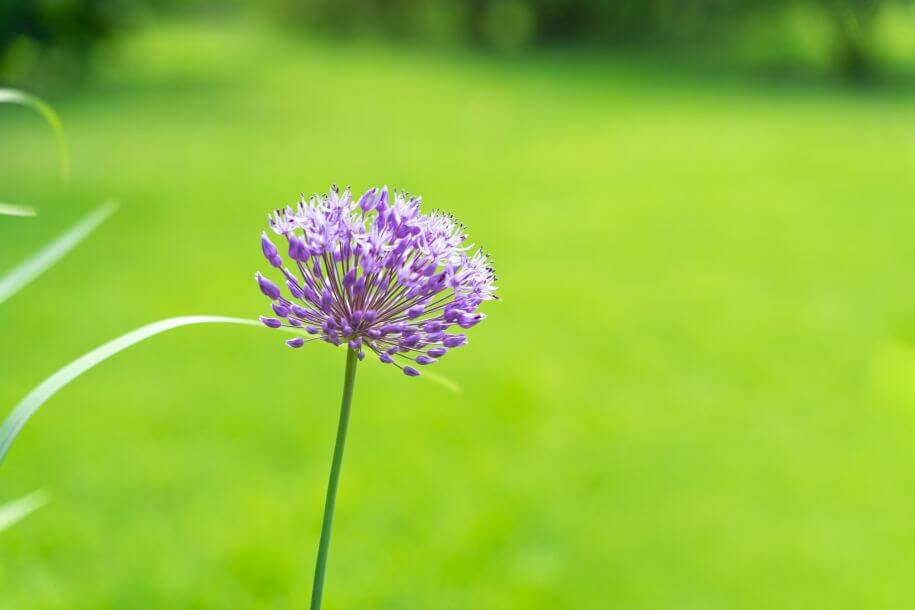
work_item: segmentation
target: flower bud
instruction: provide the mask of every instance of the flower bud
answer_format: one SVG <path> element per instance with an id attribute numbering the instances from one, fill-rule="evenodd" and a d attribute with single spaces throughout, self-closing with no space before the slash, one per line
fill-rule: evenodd
<path id="1" fill-rule="evenodd" d="M 484 314 L 471 314 L 463 313 L 458 321 L 458 324 L 461 328 L 468 329 L 474 326 L 481 321 L 485 317 Z"/>
<path id="2" fill-rule="evenodd" d="M 304 240 L 294 235 L 289 235 L 289 249 L 288 254 L 291 259 L 302 262 L 308 261 L 308 252 Z"/>
<path id="3" fill-rule="evenodd" d="M 278 268 L 282 266 L 282 261 L 278 254 L 278 250 L 277 249 L 267 236 L 265 232 L 262 232 L 261 243 L 262 251 L 265 257 L 270 263 L 273 266 Z"/>
<path id="4" fill-rule="evenodd" d="M 264 277 L 258 272 L 255 277 L 263 294 L 269 298 L 274 300 L 280 297 L 280 289 L 272 282 Z"/>
<path id="5" fill-rule="evenodd" d="M 456 335 L 446 335 L 442 341 L 444 347 L 448 348 L 452 348 L 459 347 L 466 344 L 467 340 L 466 336 L 462 334 L 458 334 Z"/>
<path id="6" fill-rule="evenodd" d="M 286 283 L 287 287 L 292 295 L 296 298 L 301 299 L 305 297 L 303 290 L 299 286 L 299 285 L 291 280 L 287 280 Z"/>
<path id="7" fill-rule="evenodd" d="M 383 212 L 387 210 L 388 194 L 388 190 L 387 186 L 384 186 L 381 191 L 377 199 L 375 207 L 376 211 Z"/>
<path id="8" fill-rule="evenodd" d="M 376 198 L 377 188 L 373 187 L 364 193 L 360 198 L 358 204 L 363 212 L 367 212 L 371 210 L 374 206 L 376 202 Z"/>

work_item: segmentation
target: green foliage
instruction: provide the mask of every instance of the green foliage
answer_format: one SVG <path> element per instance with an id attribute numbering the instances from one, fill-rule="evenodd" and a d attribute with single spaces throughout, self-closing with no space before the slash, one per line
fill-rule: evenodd
<path id="1" fill-rule="evenodd" d="M 57 141 L 61 175 L 66 180 L 69 176 L 69 152 L 62 124 L 55 110 L 43 100 L 35 96 L 16 89 L 6 88 L 0 88 L 0 104 L 15 104 L 30 108 L 36 112 L 46 121 L 53 131 Z M 22 207 L 18 215 L 22 215 Z M 28 215 L 27 207 L 24 215 Z M 0 208 L 0 214 L 5 213 Z"/>
<path id="2" fill-rule="evenodd" d="M 72 231 L 58 239 L 47 248 L 12 271 L 0 277 L 0 304 L 6 299 L 55 262 L 85 234 L 94 227 L 87 227 L 82 235 Z M 18 104 L 32 108 L 45 118 L 54 131 L 58 140 L 62 174 L 66 177 L 69 171 L 68 153 L 61 123 L 55 111 L 44 101 L 18 90 L 0 88 L 0 103 Z M 47 502 L 45 492 L 35 492 L 30 495 L 4 505 L 0 506 L 0 531 L 6 529 L 42 506 Z M 0 203 L 0 216 L 35 216 L 34 210 L 29 207 Z"/>
<path id="3" fill-rule="evenodd" d="M 394 35 L 426 37 L 437 35 L 439 28 L 433 25 L 443 13 L 465 37 L 496 46 L 503 44 L 506 36 L 519 44 L 553 40 L 614 42 L 650 39 L 688 38 L 707 34 L 751 13 L 762 11 L 777 11 L 792 4 L 810 4 L 800 0 L 777 0 L 770 2 L 758 0 L 474 0 L 467 2 L 452 0 L 345 0 L 334 2 L 327 0 L 307 0 L 293 4 L 304 18 L 313 20 L 323 27 L 348 30 L 382 30 Z M 823 0 L 822 4 L 832 17 L 841 20 L 845 28 L 851 21 L 865 19 L 884 4 L 883 0 Z"/>
<path id="4" fill-rule="evenodd" d="M 12 269 L 0 276 L 0 304 L 48 269 L 74 248 L 112 214 L 117 208 L 117 203 L 108 201 L 86 216 L 59 236 Z"/>
<path id="5" fill-rule="evenodd" d="M 873 48 L 875 42 L 872 29 L 874 19 L 884 2 L 880 0 L 821 0 L 836 32 L 833 55 L 837 70 L 852 79 L 863 80 L 872 77 L 876 70 Z"/>
<path id="6" fill-rule="evenodd" d="M 25 424 L 46 401 L 68 384 L 92 368 L 118 353 L 144 340 L 164 332 L 185 326 L 197 324 L 228 323 L 262 327 L 260 323 L 252 319 L 240 319 L 215 316 L 188 316 L 157 321 L 137 329 L 108 342 L 71 362 L 48 378 L 31 391 L 11 412 L 0 428 L 0 465 Z"/>
<path id="7" fill-rule="evenodd" d="M 22 216 L 26 217 L 35 215 L 36 213 L 33 208 L 16 204 L 4 203 L 0 202 L 0 216 Z"/>
<path id="8" fill-rule="evenodd" d="M 181 24 L 130 40 L 131 62 L 123 72 L 69 94 L 68 134 L 79 134 L 80 170 L 67 194 L 24 154 L 3 158 L 0 182 L 55 207 L 44 223 L 0 222 L 1 257 L 16 261 L 82 216 L 68 203 L 115 192 L 126 202 L 112 231 L 100 231 L 0 310 L 0 405 L 14 405 L 44 377 L 107 338 L 159 316 L 204 310 L 251 318 L 265 306 L 251 276 L 262 262 L 257 240 L 268 210 L 336 181 L 403 186 L 459 216 L 494 256 L 503 296 L 467 347 L 434 370 L 461 381 L 460 395 L 408 380 L 367 359 L 360 367 L 329 568 L 328 608 L 577 610 L 907 608 L 915 596 L 910 491 L 915 475 L 915 334 L 912 92 L 876 88 L 866 96 L 840 88 L 772 87 L 708 78 L 692 80 L 652 63 L 585 52 L 500 57 L 292 39 L 245 24 L 236 28 Z M 0 474 L 4 498 L 40 485 L 53 490 L 55 510 L 36 527 L 15 528 L 0 537 L 0 590 L 7 608 L 269 610 L 307 607 L 344 354 L 325 346 L 289 351 L 271 334 L 214 325 L 164 334 L 121 353 L 61 390 L 24 429 Z M 0 116 L 4 150 L 31 150 L 35 129 L 7 113 Z"/>
<path id="9" fill-rule="evenodd" d="M 232 0 L 228 2 L 160 0 L 36 0 L 32 2 L 8 2 L 0 7 L 0 77 L 13 81 L 37 77 L 55 78 L 80 73 L 88 63 L 93 47 L 154 13 L 211 12 L 246 12 L 279 13 L 283 22 L 300 22 L 322 32 L 371 34 L 391 39 L 417 40 L 438 44 L 469 44 L 509 51 L 558 42 L 604 46 L 655 45 L 705 43 L 711 38 L 729 35 L 760 16 L 778 16 L 796 9 L 816 12 L 832 31 L 831 53 L 836 70 L 850 78 L 865 79 L 877 72 L 879 56 L 872 23 L 886 5 L 910 4 L 910 0 L 396 0 Z"/>
<path id="10" fill-rule="evenodd" d="M 122 26 L 130 11 L 137 4 L 132 0 L 26 0 L 14 0 L 0 3 L 0 76 L 5 80 L 19 81 L 27 79 L 68 77 L 82 72 L 93 44 L 109 37 Z"/>
<path id="11" fill-rule="evenodd" d="M 850 78 L 861 79 L 873 76 L 877 69 L 876 39 L 872 25 L 882 8 L 890 4 L 888 0 L 772 0 L 474 0 L 467 2 L 456 0 L 288 0 L 287 12 L 323 31 L 374 33 L 390 38 L 418 39 L 428 42 L 471 42 L 494 49 L 515 50 L 539 44 L 559 42 L 603 46 L 639 46 L 703 43 L 736 35 L 745 24 L 761 17 L 784 21 L 783 16 L 795 10 L 814 12 L 832 31 L 831 52 L 836 71 Z"/>
<path id="12" fill-rule="evenodd" d="M 37 491 L 30 494 L 19 499 L 0 506 L 0 532 L 10 527 L 47 503 L 47 494 L 41 491 Z"/>

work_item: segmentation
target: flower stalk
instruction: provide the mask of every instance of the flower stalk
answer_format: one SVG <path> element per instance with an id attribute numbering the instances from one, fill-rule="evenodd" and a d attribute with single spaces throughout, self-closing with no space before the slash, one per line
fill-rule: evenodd
<path id="1" fill-rule="evenodd" d="M 357 362 L 357 350 L 348 348 L 347 353 L 341 408 L 326 497 L 319 545 L 316 563 L 310 610 L 320 610 L 335 506 L 341 468 L 350 414 Z"/>
<path id="2" fill-rule="evenodd" d="M 464 227 L 452 216 L 441 211 L 421 212 L 422 199 L 402 192 L 389 193 L 387 187 L 370 189 L 357 199 L 349 188 L 341 191 L 334 185 L 326 195 L 302 196 L 297 205 L 279 209 L 267 217 L 271 231 L 285 240 L 286 259 L 264 231 L 260 240 L 261 251 L 274 272 L 282 274 L 284 288 L 258 272 L 254 276 L 261 293 L 270 300 L 271 315 L 259 318 L 269 328 L 290 331 L 297 336 L 284 342 L 294 350 L 314 340 L 347 347 L 343 397 L 324 510 L 310 609 L 320 610 L 329 551 L 331 532 L 353 391 L 357 362 L 373 352 L 382 363 L 395 367 L 410 378 L 420 375 L 418 368 L 433 365 L 454 349 L 467 345 L 467 336 L 455 329 L 470 329 L 486 317 L 478 309 L 486 301 L 497 300 L 494 271 L 485 252 L 468 242 Z"/>

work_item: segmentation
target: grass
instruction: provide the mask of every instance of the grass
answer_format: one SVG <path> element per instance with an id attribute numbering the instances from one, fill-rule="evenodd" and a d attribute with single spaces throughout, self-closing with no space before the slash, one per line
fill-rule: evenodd
<path id="1" fill-rule="evenodd" d="M 202 313 L 254 317 L 264 309 L 251 275 L 261 267 L 258 238 L 267 210 L 335 182 L 405 186 L 464 219 L 476 241 L 495 254 L 504 301 L 487 308 L 490 317 L 437 372 L 460 382 L 460 394 L 404 377 L 373 361 L 360 365 L 325 592 L 326 609 L 900 608 L 915 595 L 908 568 L 914 560 L 910 489 L 915 483 L 915 318 L 912 94 L 796 88 L 773 91 L 757 84 L 683 78 L 639 65 L 581 54 L 498 59 L 299 40 L 259 29 L 184 24 L 139 33 L 104 62 L 99 80 L 53 103 L 64 120 L 72 150 L 72 180 L 65 186 L 57 176 L 51 136 L 28 114 L 0 114 L 0 182 L 3 199 L 35 205 L 38 218 L 0 221 L 0 269 L 10 268 L 110 195 L 123 202 L 120 211 L 66 259 L 0 308 L 0 404 L 12 406 L 52 371 L 107 339 L 160 317 Z M 265 330 L 207 326 L 174 331 L 131 349 L 67 387 L 31 422 L 1 468 L 0 497 L 13 499 L 41 486 L 54 496 L 51 504 L 0 537 L 0 608 L 283 609 L 306 607 L 343 373 L 344 352 L 318 346 L 293 352 Z"/>

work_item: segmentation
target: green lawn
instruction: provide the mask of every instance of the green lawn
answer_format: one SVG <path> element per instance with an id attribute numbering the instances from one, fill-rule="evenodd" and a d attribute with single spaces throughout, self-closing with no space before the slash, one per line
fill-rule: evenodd
<path id="1" fill-rule="evenodd" d="M 119 213 L 58 266 L 0 307 L 0 404 L 4 412 L 53 370 L 103 341 L 151 320 L 194 312 L 256 317 L 266 305 L 251 277 L 262 264 L 257 241 L 269 210 L 338 181 L 362 189 L 381 182 L 423 194 L 428 206 L 452 210 L 496 259 L 503 301 L 485 307 L 490 319 L 472 331 L 470 345 L 435 367 L 462 388 L 459 394 L 366 360 L 359 373 L 325 595 L 327 609 L 875 609 L 911 607 L 915 556 L 915 94 L 801 88 L 770 90 L 763 84 L 665 74 L 664 69 L 573 52 L 508 59 L 300 40 L 254 27 L 183 25 L 140 33 L 102 64 L 102 77 L 53 102 L 64 119 L 74 161 L 70 185 L 57 179 L 52 136 L 37 118 L 20 109 L 0 108 L 0 199 L 39 206 L 39 219 L 0 219 L 0 270 L 7 269 L 112 194 L 123 202 Z M 50 401 L 26 429 L 0 469 L 0 502 L 46 487 L 53 502 L 0 537 L 0 609 L 293 609 L 307 606 L 345 355 L 323 344 L 292 352 L 267 329 L 189 327 L 154 339 L 96 368 Z"/>

